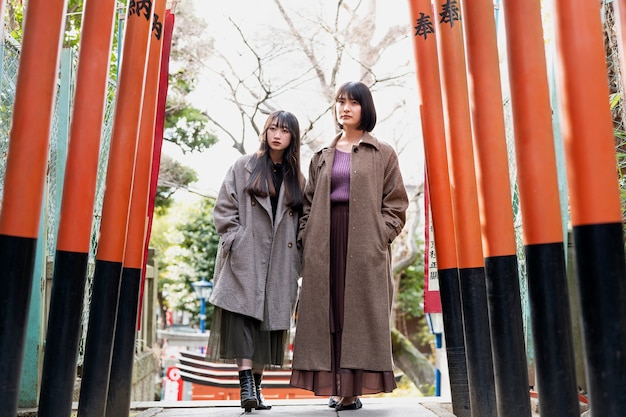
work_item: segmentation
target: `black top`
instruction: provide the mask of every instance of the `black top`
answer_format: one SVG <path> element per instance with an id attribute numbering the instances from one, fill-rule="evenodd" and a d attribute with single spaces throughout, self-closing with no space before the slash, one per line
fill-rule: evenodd
<path id="1" fill-rule="evenodd" d="M 283 169 L 281 163 L 273 164 L 272 171 L 272 179 L 275 191 L 274 195 L 270 197 L 272 208 L 273 218 L 275 218 L 280 190 L 283 180 Z"/>

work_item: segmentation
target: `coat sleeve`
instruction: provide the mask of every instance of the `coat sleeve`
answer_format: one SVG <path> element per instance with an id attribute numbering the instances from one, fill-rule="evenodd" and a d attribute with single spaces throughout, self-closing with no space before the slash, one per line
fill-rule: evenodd
<path id="1" fill-rule="evenodd" d="M 240 222 L 238 194 L 235 170 L 231 167 L 226 174 L 217 197 L 213 213 L 216 230 L 220 237 L 220 244 L 221 248 L 224 252 L 228 252 L 232 246 L 234 236 L 241 226 Z"/>
<path id="2" fill-rule="evenodd" d="M 313 195 L 314 194 L 317 180 L 317 167 L 319 158 L 319 154 L 314 154 L 309 164 L 309 175 L 304 187 L 303 198 L 303 205 L 302 214 L 299 221 L 299 230 L 297 240 L 298 249 L 302 249 L 302 236 L 305 229 L 310 214 Z"/>
<path id="3" fill-rule="evenodd" d="M 387 226 L 389 242 L 390 244 L 400 234 L 406 221 L 406 211 L 408 207 L 408 198 L 398 161 L 397 155 L 393 149 L 389 147 L 388 156 L 385 163 L 383 191 L 382 208 L 382 216 Z"/>

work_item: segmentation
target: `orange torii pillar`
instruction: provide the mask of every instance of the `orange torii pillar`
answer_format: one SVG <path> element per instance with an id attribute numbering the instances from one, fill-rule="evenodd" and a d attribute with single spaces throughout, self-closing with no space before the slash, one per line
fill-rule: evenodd
<path id="1" fill-rule="evenodd" d="M 44 187 L 48 158 L 50 131 L 56 91 L 59 59 L 65 21 L 66 0 L 31 0 L 27 7 L 11 129 L 0 221 L 0 326 L 0 417 L 14 417 L 17 413 L 18 397 L 26 334 L 36 248 L 39 231 Z"/>
<path id="2" fill-rule="evenodd" d="M 516 417 L 531 417 L 528 369 L 525 349 L 516 243 L 514 225 L 505 128 L 497 43 L 496 23 L 494 17 L 492 0 L 463 0 L 462 5 L 467 52 L 468 72 L 474 143 L 477 159 L 477 174 L 486 276 L 486 283 L 490 316 L 496 392 L 499 416 Z"/>
<path id="3" fill-rule="evenodd" d="M 540 411 L 542 415 L 572 417 L 580 415 L 578 402 L 573 343 L 558 185 L 557 171 L 547 70 L 544 46 L 540 0 L 504 0 L 504 7 L 506 23 L 509 69 L 521 208 L 524 221 L 523 230 L 528 284 Z"/>
<path id="4" fill-rule="evenodd" d="M 158 92 L 155 119 L 153 153 L 150 181 L 150 187 L 148 193 L 148 207 L 146 233 L 146 237 L 144 246 L 143 267 L 142 281 L 140 289 L 140 295 L 138 313 L 138 329 L 140 328 L 143 300 L 143 293 L 145 289 L 145 282 L 150 240 L 158 180 L 165 119 L 165 109 L 167 99 L 170 55 L 172 36 L 175 19 L 175 15 L 171 8 L 166 10 L 164 21 L 164 27 L 161 51 L 161 56 L 160 71 L 158 81 Z"/>
<path id="5" fill-rule="evenodd" d="M 109 63 L 116 4 L 116 0 L 87 0 L 84 5 L 80 48 L 67 162 L 55 260 L 38 410 L 38 417 L 70 416 L 76 375 L 76 365 L 80 335 L 81 320 L 91 236 L 100 144 L 109 69 Z"/>
<path id="6" fill-rule="evenodd" d="M 148 0 L 140 2 L 129 0 L 122 61 L 113 126 L 100 231 L 95 266 L 81 387 L 78 409 L 78 417 L 101 417 L 105 414 L 110 375 L 115 326 L 130 207 L 130 198 L 142 105 L 148 46 L 152 25 L 152 2 Z"/>
<path id="7" fill-rule="evenodd" d="M 624 238 L 612 119 L 609 104 L 609 94 L 600 8 L 598 2 L 577 0 L 555 0 L 555 36 L 559 61 L 557 77 L 559 85 L 558 93 L 565 151 L 578 284 L 580 296 L 586 370 L 592 415 L 606 417 L 623 416 L 626 409 L 626 264 L 624 248 Z"/>
<path id="8" fill-rule="evenodd" d="M 444 0 L 436 0 L 434 13 L 437 22 L 439 54 L 441 70 L 448 159 L 451 165 L 451 186 L 462 304 L 463 311 L 469 387 L 472 417 L 496 417 L 497 411 L 489 316 L 486 287 L 485 266 L 482 248 L 479 210 L 470 117 L 468 89 L 465 66 L 461 12 L 456 1 Z"/>
<path id="9" fill-rule="evenodd" d="M 152 163 L 157 99 L 165 16 L 166 0 L 155 0 L 153 4 L 153 20 L 146 74 L 144 96 L 139 134 L 126 242 L 120 288 L 109 386 L 106 407 L 105 417 L 128 417 L 130 412 L 133 368 L 135 353 L 135 346 L 140 289 L 142 280 L 144 248 L 147 228 L 148 196 Z"/>
<path id="10" fill-rule="evenodd" d="M 471 417 L 465 344 L 464 340 L 460 285 L 456 249 L 456 242 L 450 185 L 439 69 L 435 28 L 430 0 L 410 0 L 414 52 L 424 146 L 428 186 L 428 192 L 430 197 L 437 258 L 437 265 L 447 358 L 453 411 L 457 417 Z"/>

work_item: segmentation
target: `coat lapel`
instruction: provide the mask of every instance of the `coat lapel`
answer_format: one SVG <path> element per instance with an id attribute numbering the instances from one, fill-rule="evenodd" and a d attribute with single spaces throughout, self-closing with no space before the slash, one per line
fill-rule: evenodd
<path id="1" fill-rule="evenodd" d="M 283 202 L 284 198 L 284 184 L 280 188 L 276 214 L 273 225 L 275 231 L 285 213 L 285 206 Z M 271 210 L 271 202 L 268 196 L 267 200 L 270 205 L 269 214 L 270 218 L 272 217 Z"/>
<path id="2" fill-rule="evenodd" d="M 272 211 L 271 202 L 269 197 L 264 197 L 252 196 L 252 198 L 258 202 L 266 211 L 271 221 L 272 221 Z M 257 162 L 256 157 L 251 157 L 245 166 L 249 176 L 251 175 Z M 282 193 L 282 186 L 281 188 L 281 195 Z M 278 219 L 278 212 L 277 217 Z"/>

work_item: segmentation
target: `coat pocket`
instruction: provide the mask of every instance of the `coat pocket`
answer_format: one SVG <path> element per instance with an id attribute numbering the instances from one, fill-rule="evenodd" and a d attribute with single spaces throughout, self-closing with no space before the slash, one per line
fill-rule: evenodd
<path id="1" fill-rule="evenodd" d="M 218 251 L 222 258 L 225 258 L 232 250 L 235 243 L 236 238 L 239 234 L 239 232 L 243 228 L 239 227 L 236 229 L 228 232 L 221 236 L 219 243 Z"/>

